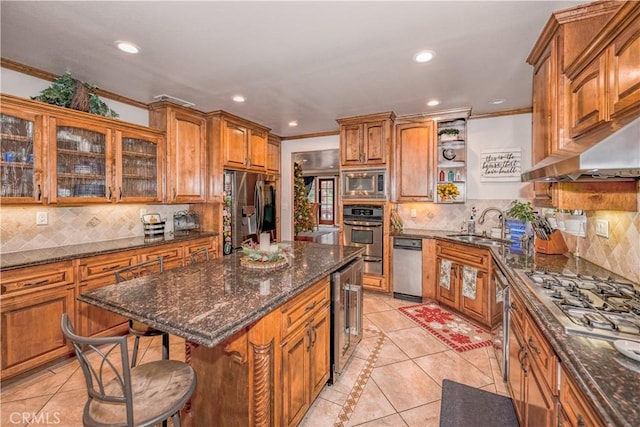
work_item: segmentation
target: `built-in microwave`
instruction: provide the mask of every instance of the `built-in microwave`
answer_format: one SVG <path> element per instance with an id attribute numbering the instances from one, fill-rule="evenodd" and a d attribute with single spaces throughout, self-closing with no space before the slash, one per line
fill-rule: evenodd
<path id="1" fill-rule="evenodd" d="M 387 200 L 386 179 L 386 169 L 363 169 L 361 170 L 346 170 L 342 172 L 342 199 L 370 199 Z"/>

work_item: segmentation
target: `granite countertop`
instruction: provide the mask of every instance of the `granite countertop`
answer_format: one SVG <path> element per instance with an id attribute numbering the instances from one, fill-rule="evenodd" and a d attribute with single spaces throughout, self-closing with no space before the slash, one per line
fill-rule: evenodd
<path id="1" fill-rule="evenodd" d="M 624 426 L 640 426 L 640 363 L 628 358 L 617 352 L 610 341 L 566 333 L 564 329 L 540 300 L 530 290 L 518 272 L 534 269 L 545 269 L 551 272 L 567 272 L 589 276 L 623 278 L 584 259 L 577 258 L 570 254 L 554 255 L 537 254 L 529 256 L 502 246 L 487 246 L 459 241 L 447 235 L 456 234 L 456 231 L 426 230 L 409 230 L 391 234 L 395 236 L 422 238 L 430 238 L 488 248 L 492 251 L 494 260 L 500 265 L 507 276 L 512 287 L 523 300 L 537 324 L 554 349 L 564 368 L 572 374 L 578 386 L 607 425 Z"/>
<path id="2" fill-rule="evenodd" d="M 192 231 L 188 233 L 183 233 L 165 234 L 163 239 L 159 240 L 155 239 L 148 239 L 143 236 L 82 244 L 72 245 L 9 253 L 3 253 L 0 259 L 0 271 L 33 266 L 85 257 L 105 254 L 122 251 L 156 246 L 207 237 L 218 236 L 219 232 L 202 232 Z"/>
<path id="3" fill-rule="evenodd" d="M 363 253 L 363 248 L 302 242 L 292 242 L 293 256 L 290 266 L 268 271 L 247 269 L 239 264 L 243 255 L 239 252 L 192 266 L 179 267 L 157 275 L 143 277 L 81 293 L 78 299 L 135 320 L 141 321 L 155 328 L 208 347 L 213 347 L 248 325 L 256 321 L 329 274 L 339 269 Z"/>

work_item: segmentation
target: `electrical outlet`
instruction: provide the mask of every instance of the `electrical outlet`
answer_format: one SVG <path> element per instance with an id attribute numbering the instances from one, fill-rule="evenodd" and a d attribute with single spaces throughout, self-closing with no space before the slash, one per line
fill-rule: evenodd
<path id="1" fill-rule="evenodd" d="M 411 218 L 415 218 L 417 217 L 417 213 L 416 209 L 411 209 L 410 214 Z"/>
<path id="2" fill-rule="evenodd" d="M 596 219 L 596 235 L 607 238 L 609 237 L 609 223 L 607 220 L 603 219 Z"/>
<path id="3" fill-rule="evenodd" d="M 36 225 L 47 225 L 48 223 L 48 213 L 46 212 L 37 212 L 36 217 Z"/>

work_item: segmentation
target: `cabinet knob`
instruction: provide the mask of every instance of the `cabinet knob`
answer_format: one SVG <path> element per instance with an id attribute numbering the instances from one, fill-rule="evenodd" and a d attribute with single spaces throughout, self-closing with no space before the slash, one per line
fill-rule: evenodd
<path id="1" fill-rule="evenodd" d="M 173 194 L 172 199 L 175 200 L 177 196 L 176 189 L 174 186 L 173 190 Z"/>
<path id="2" fill-rule="evenodd" d="M 108 201 L 111 201 L 112 193 L 112 189 L 110 185 L 108 188 L 108 190 L 107 197 L 106 197 Z"/>
<path id="3" fill-rule="evenodd" d="M 37 196 L 36 196 L 38 201 L 40 201 L 42 196 L 41 186 L 39 183 L 37 186 Z"/>
<path id="4" fill-rule="evenodd" d="M 122 187 L 119 187 L 119 200 L 122 200 L 123 198 L 123 196 Z"/>
<path id="5" fill-rule="evenodd" d="M 533 337 L 530 336 L 528 341 L 528 345 L 532 350 L 536 352 L 536 354 L 540 355 L 541 352 L 539 348 L 535 345 L 533 341 Z"/>

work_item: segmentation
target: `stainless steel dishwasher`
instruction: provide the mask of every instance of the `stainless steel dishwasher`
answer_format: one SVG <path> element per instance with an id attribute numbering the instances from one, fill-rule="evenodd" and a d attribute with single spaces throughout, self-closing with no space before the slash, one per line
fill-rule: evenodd
<path id="1" fill-rule="evenodd" d="M 401 237 L 394 237 L 393 252 L 393 292 L 394 298 L 402 299 L 412 301 L 422 302 L 422 240 L 418 239 Z"/>

